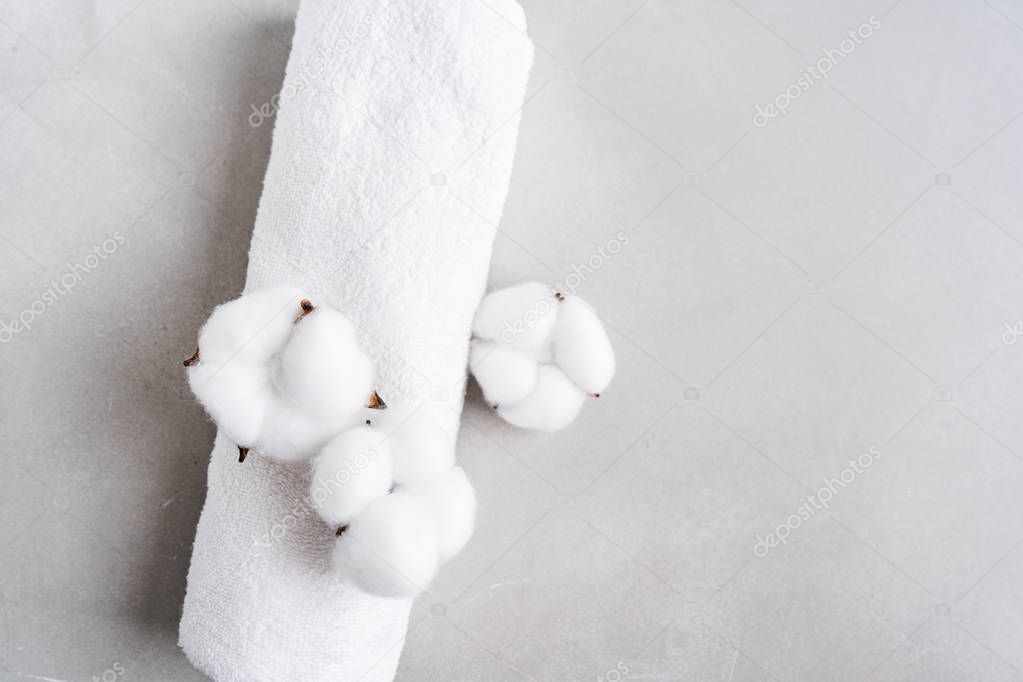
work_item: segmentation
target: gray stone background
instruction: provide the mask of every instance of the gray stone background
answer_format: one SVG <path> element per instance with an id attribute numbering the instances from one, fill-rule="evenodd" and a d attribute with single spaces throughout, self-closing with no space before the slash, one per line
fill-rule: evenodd
<path id="1" fill-rule="evenodd" d="M 415 606 L 399 680 L 1023 680 L 1023 388 L 1023 4 L 1018 0 L 788 0 L 525 0 L 537 57 L 523 114 L 516 170 L 494 257 L 493 285 L 534 277 L 559 282 L 616 239 L 629 242 L 586 274 L 578 289 L 606 318 L 619 356 L 618 379 L 571 430 L 552 437 L 517 431 L 495 420 L 472 389 L 458 448 L 482 500 L 476 537 Z M 197 680 L 174 639 L 213 430 L 187 392 L 180 366 L 208 309 L 240 290 L 273 120 L 254 128 L 246 118 L 281 86 L 295 0 L 0 0 L 0 520 L 0 677 L 4 680 Z M 68 292 L 46 292 L 71 267 L 80 274 Z M 778 100 L 781 111 L 754 120 L 755 106 Z M 831 53 L 829 77 L 808 70 Z"/>

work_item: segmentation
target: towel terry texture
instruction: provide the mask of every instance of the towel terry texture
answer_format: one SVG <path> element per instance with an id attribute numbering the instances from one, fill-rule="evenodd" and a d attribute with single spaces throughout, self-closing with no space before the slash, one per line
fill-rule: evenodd
<path id="1" fill-rule="evenodd" d="M 462 406 L 471 319 L 484 290 L 493 240 L 508 188 L 522 103 L 533 53 L 521 9 L 514 0 L 302 0 L 283 88 L 272 104 L 279 105 L 270 158 L 250 251 L 246 290 L 287 282 L 304 288 L 311 299 L 330 303 L 352 318 L 377 366 L 377 389 L 387 401 L 406 401 L 432 411 L 454 436 Z M 308 501 L 309 464 L 283 464 L 256 456 L 239 465 L 234 444 L 219 433 L 208 470 L 208 492 L 197 530 L 179 635 L 181 647 L 195 666 L 218 682 L 392 680 L 403 647 L 411 601 L 371 597 L 336 580 L 328 569 L 334 531 L 319 520 Z"/>

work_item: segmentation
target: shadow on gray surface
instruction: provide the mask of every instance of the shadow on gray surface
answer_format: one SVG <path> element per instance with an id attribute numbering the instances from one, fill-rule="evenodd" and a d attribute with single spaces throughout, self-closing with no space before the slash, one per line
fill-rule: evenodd
<path id="1" fill-rule="evenodd" d="M 174 332 L 160 335 L 137 361 L 133 375 L 140 376 L 158 366 L 159 399 L 145 400 L 142 408 L 152 416 L 152 423 L 167 423 L 166 428 L 178 437 L 159 441 L 147 456 L 165 463 L 157 470 L 168 484 L 160 487 L 180 491 L 163 503 L 169 507 L 177 503 L 176 513 L 160 516 L 152 540 L 148 587 L 135 615 L 148 626 L 171 632 L 176 639 L 195 530 L 206 493 L 206 469 L 216 429 L 190 393 L 180 362 L 192 352 L 198 330 L 214 306 L 239 294 L 244 287 L 249 245 L 271 145 L 274 118 L 255 128 L 246 119 L 249 110 L 239 110 L 233 138 L 225 151 L 195 176 L 195 185 L 174 190 L 184 195 L 177 200 L 189 208 L 169 212 L 185 224 L 152 226 L 182 232 L 186 239 L 188 281 L 180 281 L 180 273 L 165 269 L 167 280 L 159 289 L 177 293 L 171 306 L 164 303 L 163 327 Z M 271 46 L 279 35 L 291 35 L 292 24 L 269 27 L 253 27 L 245 39 Z M 289 49 L 282 50 L 278 49 L 256 49 L 266 58 L 280 59 L 275 65 L 282 83 Z M 237 63 L 237 78 L 244 78 L 250 65 Z M 199 217 L 199 225 L 188 221 L 193 215 Z M 167 395 L 173 404 L 168 415 Z M 175 200 L 173 193 L 164 202 Z"/>

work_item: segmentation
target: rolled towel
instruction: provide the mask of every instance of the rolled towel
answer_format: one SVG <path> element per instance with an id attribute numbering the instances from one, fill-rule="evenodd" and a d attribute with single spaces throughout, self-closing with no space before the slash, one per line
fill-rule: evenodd
<path id="1" fill-rule="evenodd" d="M 471 323 L 484 288 L 495 230 L 507 193 L 522 102 L 533 55 L 521 9 L 514 0 L 404 0 L 302 0 L 283 89 L 273 102 L 278 119 L 250 252 L 246 290 L 290 283 L 338 308 L 353 321 L 377 368 L 376 388 L 385 399 L 421 405 L 454 437 L 462 405 Z M 308 463 L 282 463 L 256 456 L 239 465 L 236 447 L 222 433 L 217 435 L 208 472 L 208 493 L 197 530 L 179 635 L 180 645 L 195 666 L 218 682 L 392 680 L 403 645 L 411 601 L 373 597 L 339 581 L 329 570 L 334 534 L 310 506 Z"/>

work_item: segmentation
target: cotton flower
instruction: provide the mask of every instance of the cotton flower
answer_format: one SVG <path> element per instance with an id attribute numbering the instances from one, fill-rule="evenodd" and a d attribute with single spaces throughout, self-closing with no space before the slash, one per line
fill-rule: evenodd
<path id="1" fill-rule="evenodd" d="M 395 484 L 407 484 L 426 479 L 450 469 L 455 462 L 454 438 L 439 424 L 434 407 L 429 403 L 416 406 L 400 403 L 392 403 L 387 409 L 377 413 L 372 419 L 372 425 L 383 433 L 393 455 L 393 473 Z"/>
<path id="2" fill-rule="evenodd" d="M 336 540 L 333 556 L 333 567 L 342 578 L 369 593 L 386 597 L 410 597 L 425 589 L 435 576 L 439 566 L 438 545 L 438 528 L 434 519 L 424 512 L 423 505 L 418 499 L 402 491 L 396 491 L 375 501 L 359 514 Z"/>
<path id="3" fill-rule="evenodd" d="M 382 434 L 369 426 L 360 426 L 343 432 L 330 440 L 314 460 L 310 485 L 310 495 L 314 507 L 325 522 L 335 527 L 345 526 L 370 503 L 388 494 L 393 484 L 391 449 Z"/>
<path id="4" fill-rule="evenodd" d="M 308 459 L 334 435 L 355 423 L 368 397 L 372 394 L 373 370 L 369 357 L 359 348 L 353 326 L 341 313 L 325 305 L 315 306 L 294 287 L 276 287 L 253 292 L 217 307 L 199 333 L 199 345 L 194 356 L 185 362 L 190 386 L 211 417 L 238 446 L 242 461 L 249 450 L 284 460 Z"/>
<path id="5" fill-rule="evenodd" d="M 608 386 L 616 370 L 614 352 L 603 324 L 590 306 L 578 296 L 564 296 L 537 282 L 529 282 L 489 293 L 482 301 L 476 316 L 470 356 L 470 370 L 483 392 L 485 400 L 494 407 L 502 418 L 518 427 L 546 431 L 556 431 L 565 428 L 576 418 L 587 396 L 598 397 Z"/>
<path id="6" fill-rule="evenodd" d="M 475 494 L 462 469 L 455 466 L 446 472 L 415 484 L 404 486 L 370 504 L 361 514 L 357 515 L 337 538 L 333 556 L 333 566 L 341 578 L 367 592 L 381 596 L 398 598 L 414 596 L 429 585 L 441 564 L 460 552 L 473 532 L 476 503 Z"/>
<path id="7" fill-rule="evenodd" d="M 475 494 L 464 472 L 454 465 L 454 433 L 447 431 L 445 415 L 430 403 L 418 405 L 397 401 L 389 408 L 372 388 L 374 372 L 369 357 L 359 348 L 355 327 L 340 313 L 322 304 L 316 306 L 293 287 L 279 287 L 253 292 L 217 307 L 199 333 L 199 349 L 185 363 L 191 388 L 223 432 L 238 444 L 241 462 L 250 450 L 283 460 L 299 460 L 315 456 L 310 470 L 309 493 L 311 504 L 322 520 L 337 530 L 332 562 L 339 576 L 369 593 L 391 597 L 411 597 L 430 583 L 440 566 L 464 548 L 474 530 Z M 528 351 L 529 368 L 535 370 L 536 347 Z"/>

